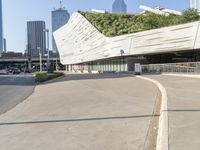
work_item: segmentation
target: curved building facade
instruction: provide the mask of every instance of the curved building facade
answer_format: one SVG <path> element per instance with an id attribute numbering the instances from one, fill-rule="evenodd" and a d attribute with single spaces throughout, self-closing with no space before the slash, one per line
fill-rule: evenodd
<path id="1" fill-rule="evenodd" d="M 200 22 L 195 22 L 174 26 L 151 30 L 130 34 L 114 37 L 106 37 L 101 33 L 86 19 L 79 13 L 74 13 L 71 17 L 68 23 L 61 28 L 54 32 L 54 36 L 57 44 L 60 55 L 61 63 L 69 66 L 69 71 L 74 66 L 79 65 L 78 67 L 82 69 L 83 65 L 85 70 L 87 70 L 116 71 L 124 71 L 131 70 L 131 66 L 136 61 L 128 58 L 135 56 L 154 55 L 167 53 L 170 54 L 180 52 L 194 51 L 200 48 Z"/>

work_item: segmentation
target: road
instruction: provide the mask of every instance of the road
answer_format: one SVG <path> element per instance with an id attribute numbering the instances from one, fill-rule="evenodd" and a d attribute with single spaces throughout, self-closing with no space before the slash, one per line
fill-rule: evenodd
<path id="1" fill-rule="evenodd" d="M 25 101 L 10 111 L 0 117 L 0 139 L 1 150 L 59 150 L 132 150 L 142 150 L 146 149 L 151 150 L 156 148 L 154 147 L 149 149 L 150 145 L 156 145 L 151 143 L 151 131 L 155 131 L 152 119 L 157 118 L 158 120 L 159 115 L 153 116 L 156 100 L 159 99 L 159 92 L 156 86 L 149 82 L 131 76 L 113 75 L 66 75 L 66 77 L 61 78 L 51 83 L 48 83 L 36 86 L 34 93 Z"/>
<path id="2" fill-rule="evenodd" d="M 0 114 L 2 114 L 11 109 L 24 100 L 33 92 L 35 84 L 34 83 L 34 77 L 31 75 L 0 75 Z"/>

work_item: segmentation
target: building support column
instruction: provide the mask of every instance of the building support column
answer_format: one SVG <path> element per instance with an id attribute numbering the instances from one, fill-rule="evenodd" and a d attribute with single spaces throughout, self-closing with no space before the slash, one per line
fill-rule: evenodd
<path id="1" fill-rule="evenodd" d="M 28 70 L 31 70 L 32 69 L 32 65 L 31 60 L 28 60 Z"/>

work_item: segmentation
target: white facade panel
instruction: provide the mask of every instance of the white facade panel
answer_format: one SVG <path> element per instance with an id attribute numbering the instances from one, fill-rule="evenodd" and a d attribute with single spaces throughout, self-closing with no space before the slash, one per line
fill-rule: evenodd
<path id="1" fill-rule="evenodd" d="M 174 26 L 157 29 L 146 31 L 130 34 L 114 37 L 107 37 L 102 34 L 86 19 L 82 15 L 78 13 L 74 13 L 67 24 L 55 32 L 54 31 L 54 36 L 59 50 L 61 59 L 61 63 L 66 64 L 74 64 L 92 61 L 108 58 L 114 57 L 121 56 L 120 50 L 124 50 L 124 55 L 138 55 L 156 53 L 163 53 L 176 51 L 191 50 L 200 48 L 200 37 L 199 22 L 195 22 L 191 23 Z"/>

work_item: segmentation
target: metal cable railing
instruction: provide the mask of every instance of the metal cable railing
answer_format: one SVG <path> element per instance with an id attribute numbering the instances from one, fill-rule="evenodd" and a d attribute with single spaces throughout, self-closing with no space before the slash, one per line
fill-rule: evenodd
<path id="1" fill-rule="evenodd" d="M 200 73 L 200 62 L 189 62 L 187 63 L 176 63 L 160 64 L 154 64 L 142 65 L 142 72 L 145 73 Z"/>

